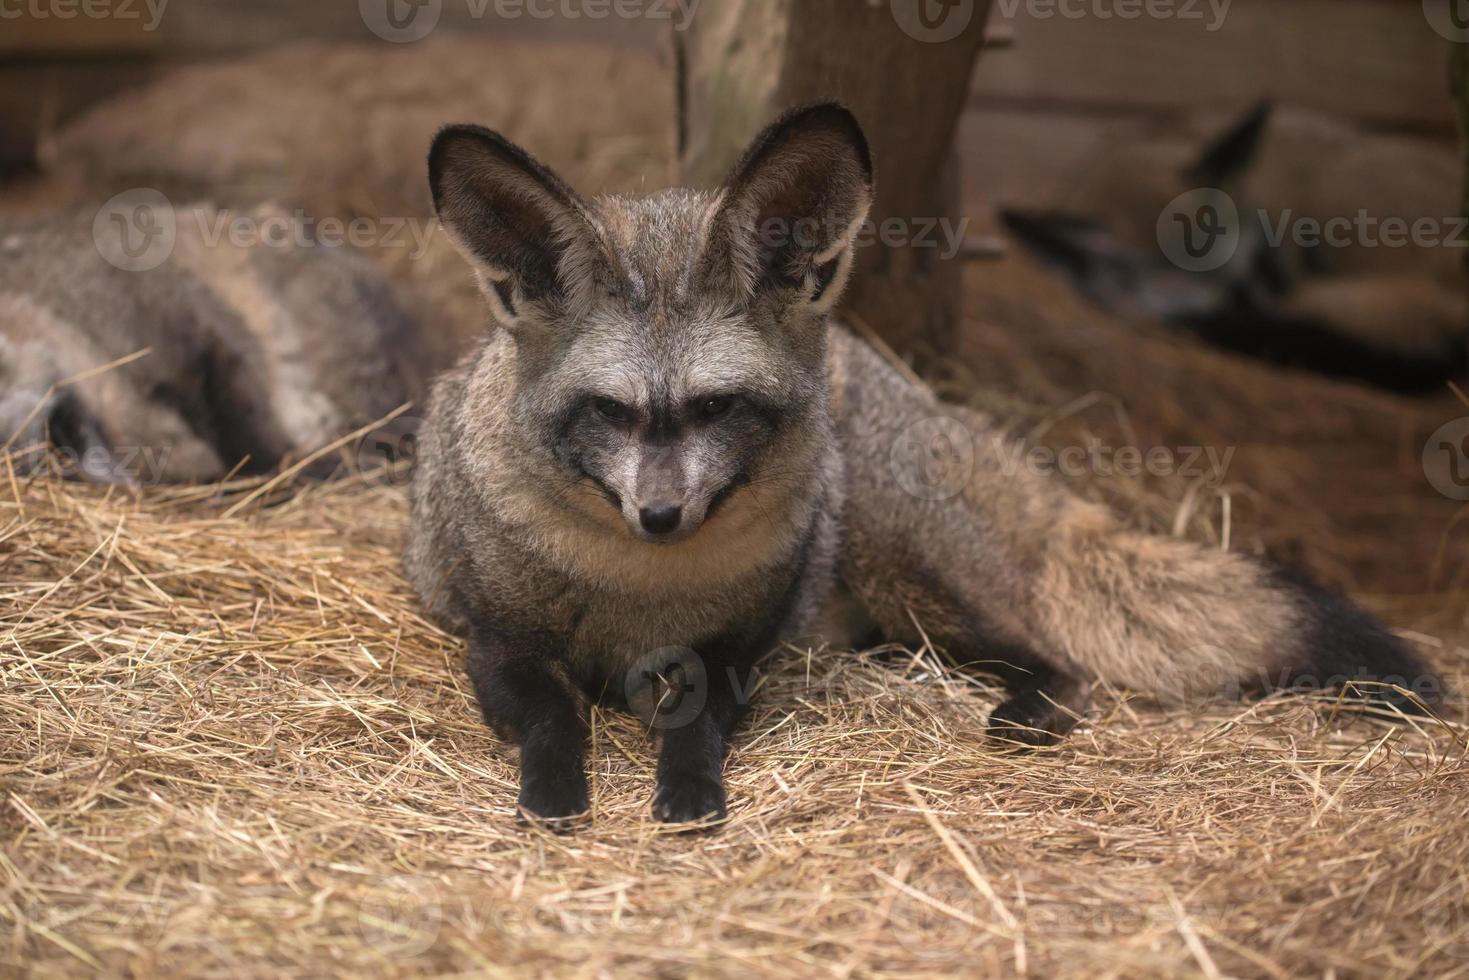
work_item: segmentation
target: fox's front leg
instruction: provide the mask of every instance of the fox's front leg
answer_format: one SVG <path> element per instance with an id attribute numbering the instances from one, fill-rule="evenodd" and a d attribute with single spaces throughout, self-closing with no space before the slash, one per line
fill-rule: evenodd
<path id="1" fill-rule="evenodd" d="M 510 634 L 476 623 L 471 626 L 467 668 L 485 719 L 500 735 L 520 745 L 521 785 L 518 802 L 522 815 L 559 828 L 589 809 L 584 762 L 584 748 L 588 730 L 585 706 L 558 666 L 551 640 L 538 635 Z"/>
<path id="2" fill-rule="evenodd" d="M 1006 674 L 1011 696 L 995 708 L 990 717 L 989 735 L 1002 742 L 1019 747 L 1048 745 L 1067 735 L 1085 713 L 1093 682 L 1086 677 L 1037 664 L 1017 678 L 1015 671 L 998 670 L 1002 675 Z"/>
<path id="3" fill-rule="evenodd" d="M 677 706 L 666 717 L 666 724 L 654 714 L 654 724 L 661 724 L 661 742 L 652 810 L 655 818 L 663 822 L 678 823 L 721 820 L 726 814 L 726 796 L 722 783 L 723 760 L 729 736 L 746 709 L 753 671 L 751 667 L 711 669 L 686 693 L 698 697 L 703 686 L 703 702 L 689 718 L 682 718 Z"/>

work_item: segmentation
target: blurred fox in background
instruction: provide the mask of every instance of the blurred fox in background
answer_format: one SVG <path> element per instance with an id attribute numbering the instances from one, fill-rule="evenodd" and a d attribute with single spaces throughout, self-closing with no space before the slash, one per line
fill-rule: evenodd
<path id="1" fill-rule="evenodd" d="M 1209 138 L 1200 119 L 1165 134 L 1117 141 L 1084 167 L 1052 210 L 1002 210 L 1001 220 L 1023 245 L 1099 306 L 1125 317 L 1145 317 L 1181 326 L 1220 348 L 1408 394 L 1431 391 L 1469 371 L 1469 299 L 1461 285 L 1467 235 L 1458 211 L 1460 164 L 1452 150 L 1426 141 L 1370 134 L 1310 112 L 1276 109 L 1264 102 Z M 1160 222 L 1194 217 L 1173 211 L 1205 187 L 1223 191 L 1237 210 L 1237 247 L 1214 270 L 1189 271 L 1172 261 L 1160 246 Z"/>
<path id="2" fill-rule="evenodd" d="M 210 231 L 241 218 L 257 227 L 290 217 L 267 207 L 237 214 L 202 205 L 168 212 L 168 256 L 154 264 L 140 251 L 110 253 L 89 214 L 67 214 L 0 225 L 0 441 L 28 466 L 40 457 L 25 452 L 49 441 L 88 481 L 114 483 L 216 480 L 232 472 L 259 473 L 320 447 L 352 428 L 383 416 L 421 392 L 433 367 L 427 336 L 401 297 L 375 266 L 349 249 L 296 238 L 245 243 Z"/>

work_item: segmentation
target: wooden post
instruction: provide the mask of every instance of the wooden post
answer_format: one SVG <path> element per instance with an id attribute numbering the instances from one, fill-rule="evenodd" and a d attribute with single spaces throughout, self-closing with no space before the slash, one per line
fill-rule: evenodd
<path id="1" fill-rule="evenodd" d="M 1469 43 L 1458 43 L 1453 45 L 1451 56 L 1451 89 L 1456 108 L 1462 158 L 1464 163 L 1464 178 L 1461 187 L 1460 211 L 1462 216 L 1469 216 Z M 1469 254 L 1465 255 L 1466 270 L 1469 269 Z"/>
<path id="2" fill-rule="evenodd" d="M 877 195 L 869 228 L 864 234 L 844 307 L 867 322 L 895 350 L 922 359 L 951 350 L 958 319 L 962 278 L 960 245 L 964 229 L 953 137 L 967 97 L 971 71 L 984 37 L 989 0 L 721 0 L 703 5 L 686 29 L 674 33 L 679 93 L 679 156 L 684 183 L 696 186 L 715 186 L 760 127 L 788 106 L 820 99 L 839 98 L 857 113 L 871 142 L 877 177 Z"/>
<path id="3" fill-rule="evenodd" d="M 0 179 L 12 172 L 28 170 L 37 164 L 42 142 L 51 135 L 58 123 L 87 105 L 114 94 L 120 84 L 134 84 L 150 76 L 160 43 L 153 12 L 141 3 L 115 9 L 107 16 L 90 16 L 80 3 L 53 10 L 36 4 L 12 3 L 0 16 Z"/>

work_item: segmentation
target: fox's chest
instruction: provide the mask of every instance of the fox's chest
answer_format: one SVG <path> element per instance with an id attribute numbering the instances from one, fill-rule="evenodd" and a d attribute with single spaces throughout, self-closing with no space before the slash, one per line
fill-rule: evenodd
<path id="1" fill-rule="evenodd" d="M 570 588 L 558 601 L 557 620 L 564 624 L 563 635 L 567 658 L 576 663 L 604 665 L 610 669 L 621 669 L 657 649 L 678 646 L 697 649 L 761 631 L 760 627 L 783 627 L 784 611 L 791 606 L 790 596 L 801 591 L 804 570 L 785 566 L 766 573 L 725 580 L 713 587 L 691 587 L 672 578 L 661 587 L 615 588 Z"/>
<path id="2" fill-rule="evenodd" d="M 817 638 L 812 630 L 832 590 L 834 563 L 833 529 L 824 518 L 814 525 L 804 546 L 791 555 L 788 561 L 753 574 L 721 580 L 717 586 L 695 587 L 671 577 L 662 588 L 569 589 L 556 599 L 555 618 L 562 623 L 565 659 L 579 677 L 592 683 L 614 682 L 651 660 L 664 660 L 681 649 L 703 658 L 753 660 L 781 642 Z"/>
<path id="3" fill-rule="evenodd" d="M 698 649 L 744 627 L 757 614 L 758 597 L 733 594 L 701 598 L 690 596 L 611 595 L 584 597 L 579 608 L 566 610 L 569 627 L 564 640 L 567 659 L 579 669 L 601 674 L 614 674 L 628 669 L 655 652 L 675 647 Z"/>

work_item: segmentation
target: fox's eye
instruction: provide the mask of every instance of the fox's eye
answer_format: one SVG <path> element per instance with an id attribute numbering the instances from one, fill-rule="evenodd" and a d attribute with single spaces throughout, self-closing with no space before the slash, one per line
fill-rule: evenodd
<path id="1" fill-rule="evenodd" d="M 734 403 L 734 397 L 725 395 L 707 398 L 700 403 L 698 413 L 701 419 L 710 420 L 724 415 L 730 410 Z"/>
<path id="2" fill-rule="evenodd" d="M 593 403 L 595 410 L 605 418 L 613 422 L 626 423 L 631 419 L 631 412 L 629 408 L 621 403 L 609 398 L 596 398 Z"/>

